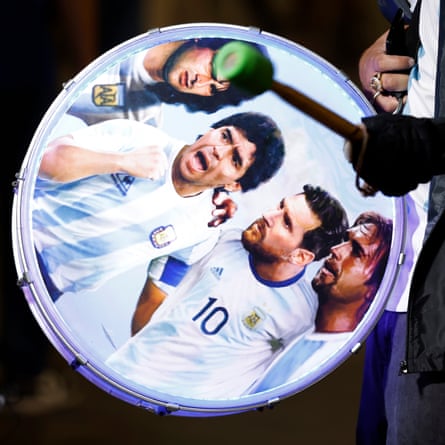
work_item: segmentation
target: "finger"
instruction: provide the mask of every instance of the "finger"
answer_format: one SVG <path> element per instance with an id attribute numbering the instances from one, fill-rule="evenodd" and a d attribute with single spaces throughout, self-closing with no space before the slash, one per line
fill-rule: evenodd
<path id="1" fill-rule="evenodd" d="M 222 197 L 220 192 L 216 192 L 213 197 L 212 201 L 214 205 L 218 206 L 222 205 L 224 201 L 224 197 L 223 196 Z"/>
<path id="2" fill-rule="evenodd" d="M 207 227 L 216 227 L 220 224 L 219 223 L 217 219 L 212 219 L 214 220 L 209 221 L 207 225 L 209 226 Z"/>
<path id="3" fill-rule="evenodd" d="M 389 112 L 393 113 L 392 112 L 398 108 L 399 102 L 397 98 L 393 96 L 387 95 L 380 95 L 375 99 L 374 106 L 375 108 L 382 111 Z"/>
<path id="4" fill-rule="evenodd" d="M 226 192 L 218 191 L 216 192 L 215 192 L 213 196 L 212 201 L 215 205 L 223 205 L 224 202 L 227 198 L 228 200 L 228 195 Z"/>
<path id="5" fill-rule="evenodd" d="M 218 226 L 226 221 L 226 218 L 215 218 L 208 222 L 208 227 L 218 227 Z"/>
<path id="6" fill-rule="evenodd" d="M 156 180 L 160 178 L 165 174 L 167 167 L 162 157 L 161 157 L 155 161 L 153 166 L 150 168 L 148 177 L 150 178 L 148 179 Z"/>
<path id="7" fill-rule="evenodd" d="M 234 216 L 238 209 L 238 206 L 234 203 L 232 202 L 226 209 L 226 216 L 227 218 L 231 218 Z"/>
<path id="8" fill-rule="evenodd" d="M 384 72 L 381 76 L 381 81 L 383 89 L 388 92 L 397 92 L 406 91 L 408 86 L 408 78 L 409 78 L 408 74 L 402 74 L 396 73 Z"/>
<path id="9" fill-rule="evenodd" d="M 224 217 L 226 214 L 226 210 L 224 209 L 215 209 L 211 212 L 214 217 Z"/>
<path id="10" fill-rule="evenodd" d="M 168 159 L 168 158 L 165 152 L 162 152 L 162 166 L 165 172 L 168 168 L 168 164 L 169 166 Z"/>
<path id="11" fill-rule="evenodd" d="M 166 154 L 163 152 L 162 152 L 159 157 L 158 164 L 156 169 L 159 176 L 159 177 L 165 174 L 168 168 L 168 160 Z"/>
<path id="12" fill-rule="evenodd" d="M 415 63 L 414 59 L 408 56 L 392 55 L 385 54 L 375 59 L 374 69 L 378 72 L 386 73 L 398 71 L 403 71 L 411 69 Z"/>
<path id="13" fill-rule="evenodd" d="M 162 176 L 159 170 L 154 169 L 149 173 L 148 178 L 152 180 L 157 180 Z"/>

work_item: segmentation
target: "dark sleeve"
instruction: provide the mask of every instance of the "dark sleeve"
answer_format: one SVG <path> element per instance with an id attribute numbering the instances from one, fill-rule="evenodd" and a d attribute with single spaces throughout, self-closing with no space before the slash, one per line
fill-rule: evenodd
<path id="1" fill-rule="evenodd" d="M 403 115 L 381 114 L 375 116 L 363 118 L 362 121 L 368 131 L 368 139 L 365 149 L 362 165 L 359 172 L 359 176 L 372 186 L 388 196 L 401 196 L 416 188 L 419 183 L 429 182 L 433 176 L 445 173 L 445 119 L 437 119 L 417 118 Z M 354 167 L 357 167 L 358 150 L 354 150 L 355 159 L 353 159 Z"/>
<path id="2" fill-rule="evenodd" d="M 411 14 L 410 7 L 409 3 L 405 0 L 377 0 L 378 7 L 383 16 L 389 21 L 387 22 L 391 22 L 396 14 L 396 13 L 399 8 L 403 10 L 405 15 L 408 19 L 411 18 Z"/>

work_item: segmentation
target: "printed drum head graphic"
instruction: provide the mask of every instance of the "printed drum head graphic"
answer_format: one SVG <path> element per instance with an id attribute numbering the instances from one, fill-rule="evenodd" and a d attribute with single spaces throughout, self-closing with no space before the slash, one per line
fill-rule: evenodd
<path id="1" fill-rule="evenodd" d="M 326 376 L 357 350 L 381 313 L 400 267 L 397 260 L 406 240 L 405 200 L 378 195 L 365 199 L 355 187 L 355 173 L 343 155 L 344 138 L 284 100 L 271 89 L 244 88 L 224 76 L 214 67 L 220 50 L 233 41 L 259 53 L 273 68 L 273 79 L 298 90 L 354 125 L 375 112 L 359 91 L 338 69 L 307 49 L 270 33 L 230 25 L 193 24 L 165 28 L 135 37 L 104 54 L 67 83 L 40 123 L 19 172 L 13 211 L 14 254 L 20 282 L 32 312 L 52 344 L 75 370 L 113 396 L 156 413 L 186 416 L 214 416 L 252 410 L 294 395 Z M 271 75 L 259 67 L 248 76 Z"/>

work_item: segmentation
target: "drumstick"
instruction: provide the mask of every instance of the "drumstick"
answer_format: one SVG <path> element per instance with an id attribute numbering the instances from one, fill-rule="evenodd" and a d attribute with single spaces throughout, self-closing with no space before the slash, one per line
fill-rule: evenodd
<path id="1" fill-rule="evenodd" d="M 361 142 L 363 138 L 362 131 L 359 126 L 355 125 L 293 88 L 273 79 L 274 70 L 271 61 L 251 45 L 238 41 L 234 41 L 223 46 L 217 53 L 213 62 L 214 75 L 219 79 L 228 80 L 240 88 L 254 95 L 258 95 L 268 90 L 273 91 L 289 103 L 343 137 L 353 142 Z"/>

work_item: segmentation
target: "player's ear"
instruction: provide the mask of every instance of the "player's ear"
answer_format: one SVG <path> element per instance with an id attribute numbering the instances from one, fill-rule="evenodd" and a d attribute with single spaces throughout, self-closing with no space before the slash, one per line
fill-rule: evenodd
<path id="1" fill-rule="evenodd" d="M 313 261 L 314 261 L 315 255 L 314 253 L 306 249 L 302 248 L 297 248 L 291 253 L 288 260 L 294 264 L 302 266 L 309 264 Z"/>
<path id="2" fill-rule="evenodd" d="M 231 192 L 236 192 L 241 191 L 242 188 L 240 183 L 236 181 L 233 182 L 228 184 L 225 184 L 223 187 L 226 191 Z"/>

